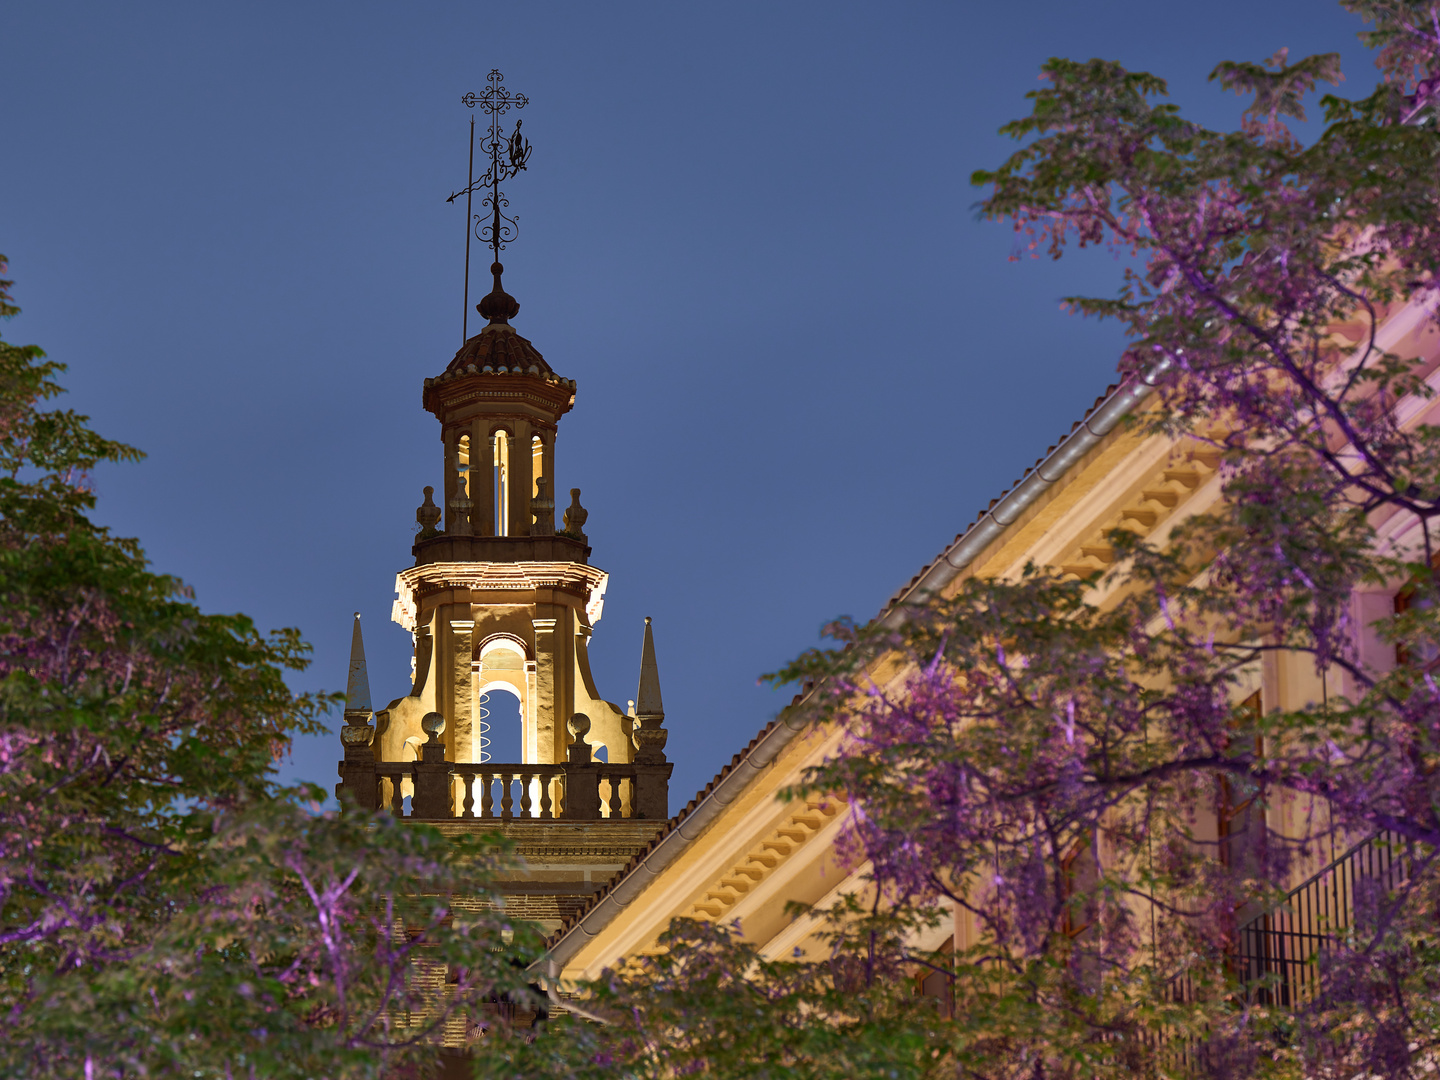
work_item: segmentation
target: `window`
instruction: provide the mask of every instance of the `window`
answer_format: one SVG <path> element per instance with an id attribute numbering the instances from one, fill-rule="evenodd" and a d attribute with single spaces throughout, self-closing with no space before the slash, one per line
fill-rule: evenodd
<path id="1" fill-rule="evenodd" d="M 1402 644 L 1396 644 L 1396 664 L 1404 666 L 1415 666 L 1430 672 L 1440 665 L 1440 649 L 1433 643 L 1424 643 L 1418 650 Z M 1411 611 L 1427 610 L 1434 601 L 1421 597 L 1417 597 L 1413 586 L 1407 586 L 1394 597 L 1394 614 L 1399 616 Z"/>
<path id="2" fill-rule="evenodd" d="M 1097 916 L 1097 902 L 1094 895 L 1099 883 L 1099 866 L 1092 834 L 1088 829 L 1060 861 L 1060 886 L 1062 898 L 1066 904 L 1063 916 L 1062 930 L 1068 937 L 1078 937 L 1093 925 Z"/>
<path id="3" fill-rule="evenodd" d="M 1260 877 L 1263 871 L 1262 860 L 1266 838 L 1265 805 L 1259 787 L 1244 778 L 1226 776 L 1221 779 L 1217 810 L 1219 853 L 1221 863 L 1242 877 Z M 1257 725 L 1262 715 L 1262 694 L 1257 690 L 1236 708 L 1235 725 L 1241 727 Z M 1258 730 L 1247 736 L 1257 759 L 1263 755 L 1263 742 Z"/>
<path id="4" fill-rule="evenodd" d="M 942 1017 L 949 1018 L 953 1013 L 953 980 L 948 972 L 925 966 L 921 966 L 915 977 L 915 995 L 933 1001 L 937 1010 Z M 952 936 L 943 943 L 936 952 L 935 967 L 940 967 L 953 961 L 954 949 L 954 937 Z"/>

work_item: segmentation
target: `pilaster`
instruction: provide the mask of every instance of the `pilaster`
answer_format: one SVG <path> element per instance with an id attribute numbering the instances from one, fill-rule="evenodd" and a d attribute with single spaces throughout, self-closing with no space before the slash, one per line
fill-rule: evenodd
<path id="1" fill-rule="evenodd" d="M 555 528 L 554 521 L 554 504 L 559 498 L 555 475 L 555 442 L 557 435 L 556 430 L 546 430 L 542 435 L 541 474 L 548 480 L 549 496 L 552 504 L 549 509 L 550 519 L 543 532 L 547 534 L 553 534 Z"/>
<path id="2" fill-rule="evenodd" d="M 451 634 L 450 652 L 451 664 L 449 711 L 453 736 L 451 740 L 452 761 L 460 763 L 472 763 L 475 759 L 473 712 L 474 699 L 472 657 L 472 633 L 475 620 L 450 618 L 449 623 Z"/>
<path id="3" fill-rule="evenodd" d="M 535 743 L 536 763 L 552 764 L 562 762 L 561 748 L 557 744 L 557 715 L 563 704 L 558 698 L 556 643 L 557 618 L 551 617 L 534 617 L 532 621 L 535 644 L 536 670 L 535 686 L 536 706 Z M 553 605 L 542 605 L 536 611 L 547 613 L 553 610 Z"/>

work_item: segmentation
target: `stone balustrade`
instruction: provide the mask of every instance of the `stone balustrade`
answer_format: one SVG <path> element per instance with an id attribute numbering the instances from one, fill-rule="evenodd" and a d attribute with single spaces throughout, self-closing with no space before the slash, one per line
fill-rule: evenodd
<path id="1" fill-rule="evenodd" d="M 666 819 L 670 765 L 653 766 L 597 762 L 554 765 L 492 763 L 471 764 L 421 761 L 353 763 L 336 792 L 364 808 L 420 820 L 561 820 L 602 822 L 641 818 Z M 406 793 L 411 797 L 408 814 L 403 804 Z"/>
<path id="2" fill-rule="evenodd" d="M 664 821 L 668 818 L 668 784 L 673 765 L 663 760 L 613 764 L 592 760 L 591 748 L 582 741 L 591 723 L 581 713 L 573 715 L 568 726 L 575 741 L 568 749 L 570 761 L 558 764 L 458 763 L 447 761 L 440 737 L 446 723 L 440 713 L 428 713 L 420 724 L 428 739 L 419 748 L 419 759 L 402 762 L 377 762 L 373 751 L 374 729 L 359 715 L 340 731 L 346 754 L 339 767 L 341 783 L 336 786 L 337 798 L 364 811 L 387 811 L 395 816 L 424 820 L 559 820 L 600 822 L 633 819 Z M 403 804 L 407 793 L 411 801 L 408 815 Z"/>

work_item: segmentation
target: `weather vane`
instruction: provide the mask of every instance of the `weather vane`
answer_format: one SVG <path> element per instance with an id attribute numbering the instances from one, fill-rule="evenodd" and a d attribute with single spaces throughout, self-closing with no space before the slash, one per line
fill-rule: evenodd
<path id="1" fill-rule="evenodd" d="M 483 137 L 481 150 L 491 158 L 487 174 L 478 180 L 474 179 L 475 117 L 471 117 L 469 182 L 466 188 L 452 193 L 446 202 L 452 202 L 463 194 L 467 201 L 467 220 L 464 301 L 465 314 L 462 323 L 462 342 L 468 335 L 468 286 L 471 226 L 473 221 L 475 237 L 492 248 L 494 262 L 498 264 L 499 253 L 519 233 L 517 220 L 501 211 L 509 204 L 499 186 L 524 171 L 531 152 L 531 144 L 521 134 L 521 120 L 517 117 L 513 132 L 507 136 L 499 119 L 512 108 L 519 110 L 529 103 L 524 94 L 512 94 L 503 84 L 503 74 L 495 68 L 487 77 L 487 87 L 481 94 L 467 93 L 460 100 L 471 110 L 478 104 L 490 118 L 489 134 Z M 483 190 L 482 211 L 489 209 L 490 213 L 472 214 L 472 195 L 477 190 Z"/>

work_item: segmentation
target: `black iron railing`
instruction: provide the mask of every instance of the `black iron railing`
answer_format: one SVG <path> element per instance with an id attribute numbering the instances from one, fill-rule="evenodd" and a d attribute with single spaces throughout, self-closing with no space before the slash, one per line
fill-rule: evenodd
<path id="1" fill-rule="evenodd" d="M 1384 831 L 1360 843 L 1289 893 L 1282 904 L 1242 925 L 1237 932 L 1236 974 L 1259 1001 L 1289 1009 L 1310 1003 L 1319 994 L 1321 965 L 1354 923 L 1357 904 L 1367 890 L 1382 896 L 1406 881 L 1411 870 L 1402 839 Z"/>
<path id="2" fill-rule="evenodd" d="M 1296 1008 L 1314 1001 L 1320 990 L 1322 964 L 1353 926 L 1358 901 L 1367 889 L 1381 896 L 1407 881 L 1411 867 L 1403 840 L 1393 834 L 1382 831 L 1358 844 L 1287 894 L 1282 903 L 1238 926 L 1230 967 L 1235 977 L 1246 987 L 1252 1000 L 1285 1008 Z M 1170 982 L 1169 1000 L 1181 1003 L 1197 1000 L 1192 975 L 1183 972 Z"/>
<path id="3" fill-rule="evenodd" d="M 1251 1000 L 1289 1010 L 1315 1002 L 1322 989 L 1322 967 L 1327 956 L 1333 955 L 1355 923 L 1356 911 L 1368 890 L 1378 899 L 1406 882 L 1412 869 L 1406 843 L 1393 833 L 1381 832 L 1358 844 L 1290 892 L 1280 905 L 1238 926 L 1229 966 Z M 1161 1049 L 1171 1066 L 1184 1071 L 1207 1071 L 1209 1050 L 1203 1038 L 1153 1034 L 1142 1037 L 1147 1044 Z M 1197 1001 L 1196 980 L 1187 972 L 1177 976 L 1169 983 L 1169 999 L 1177 1004 Z"/>

